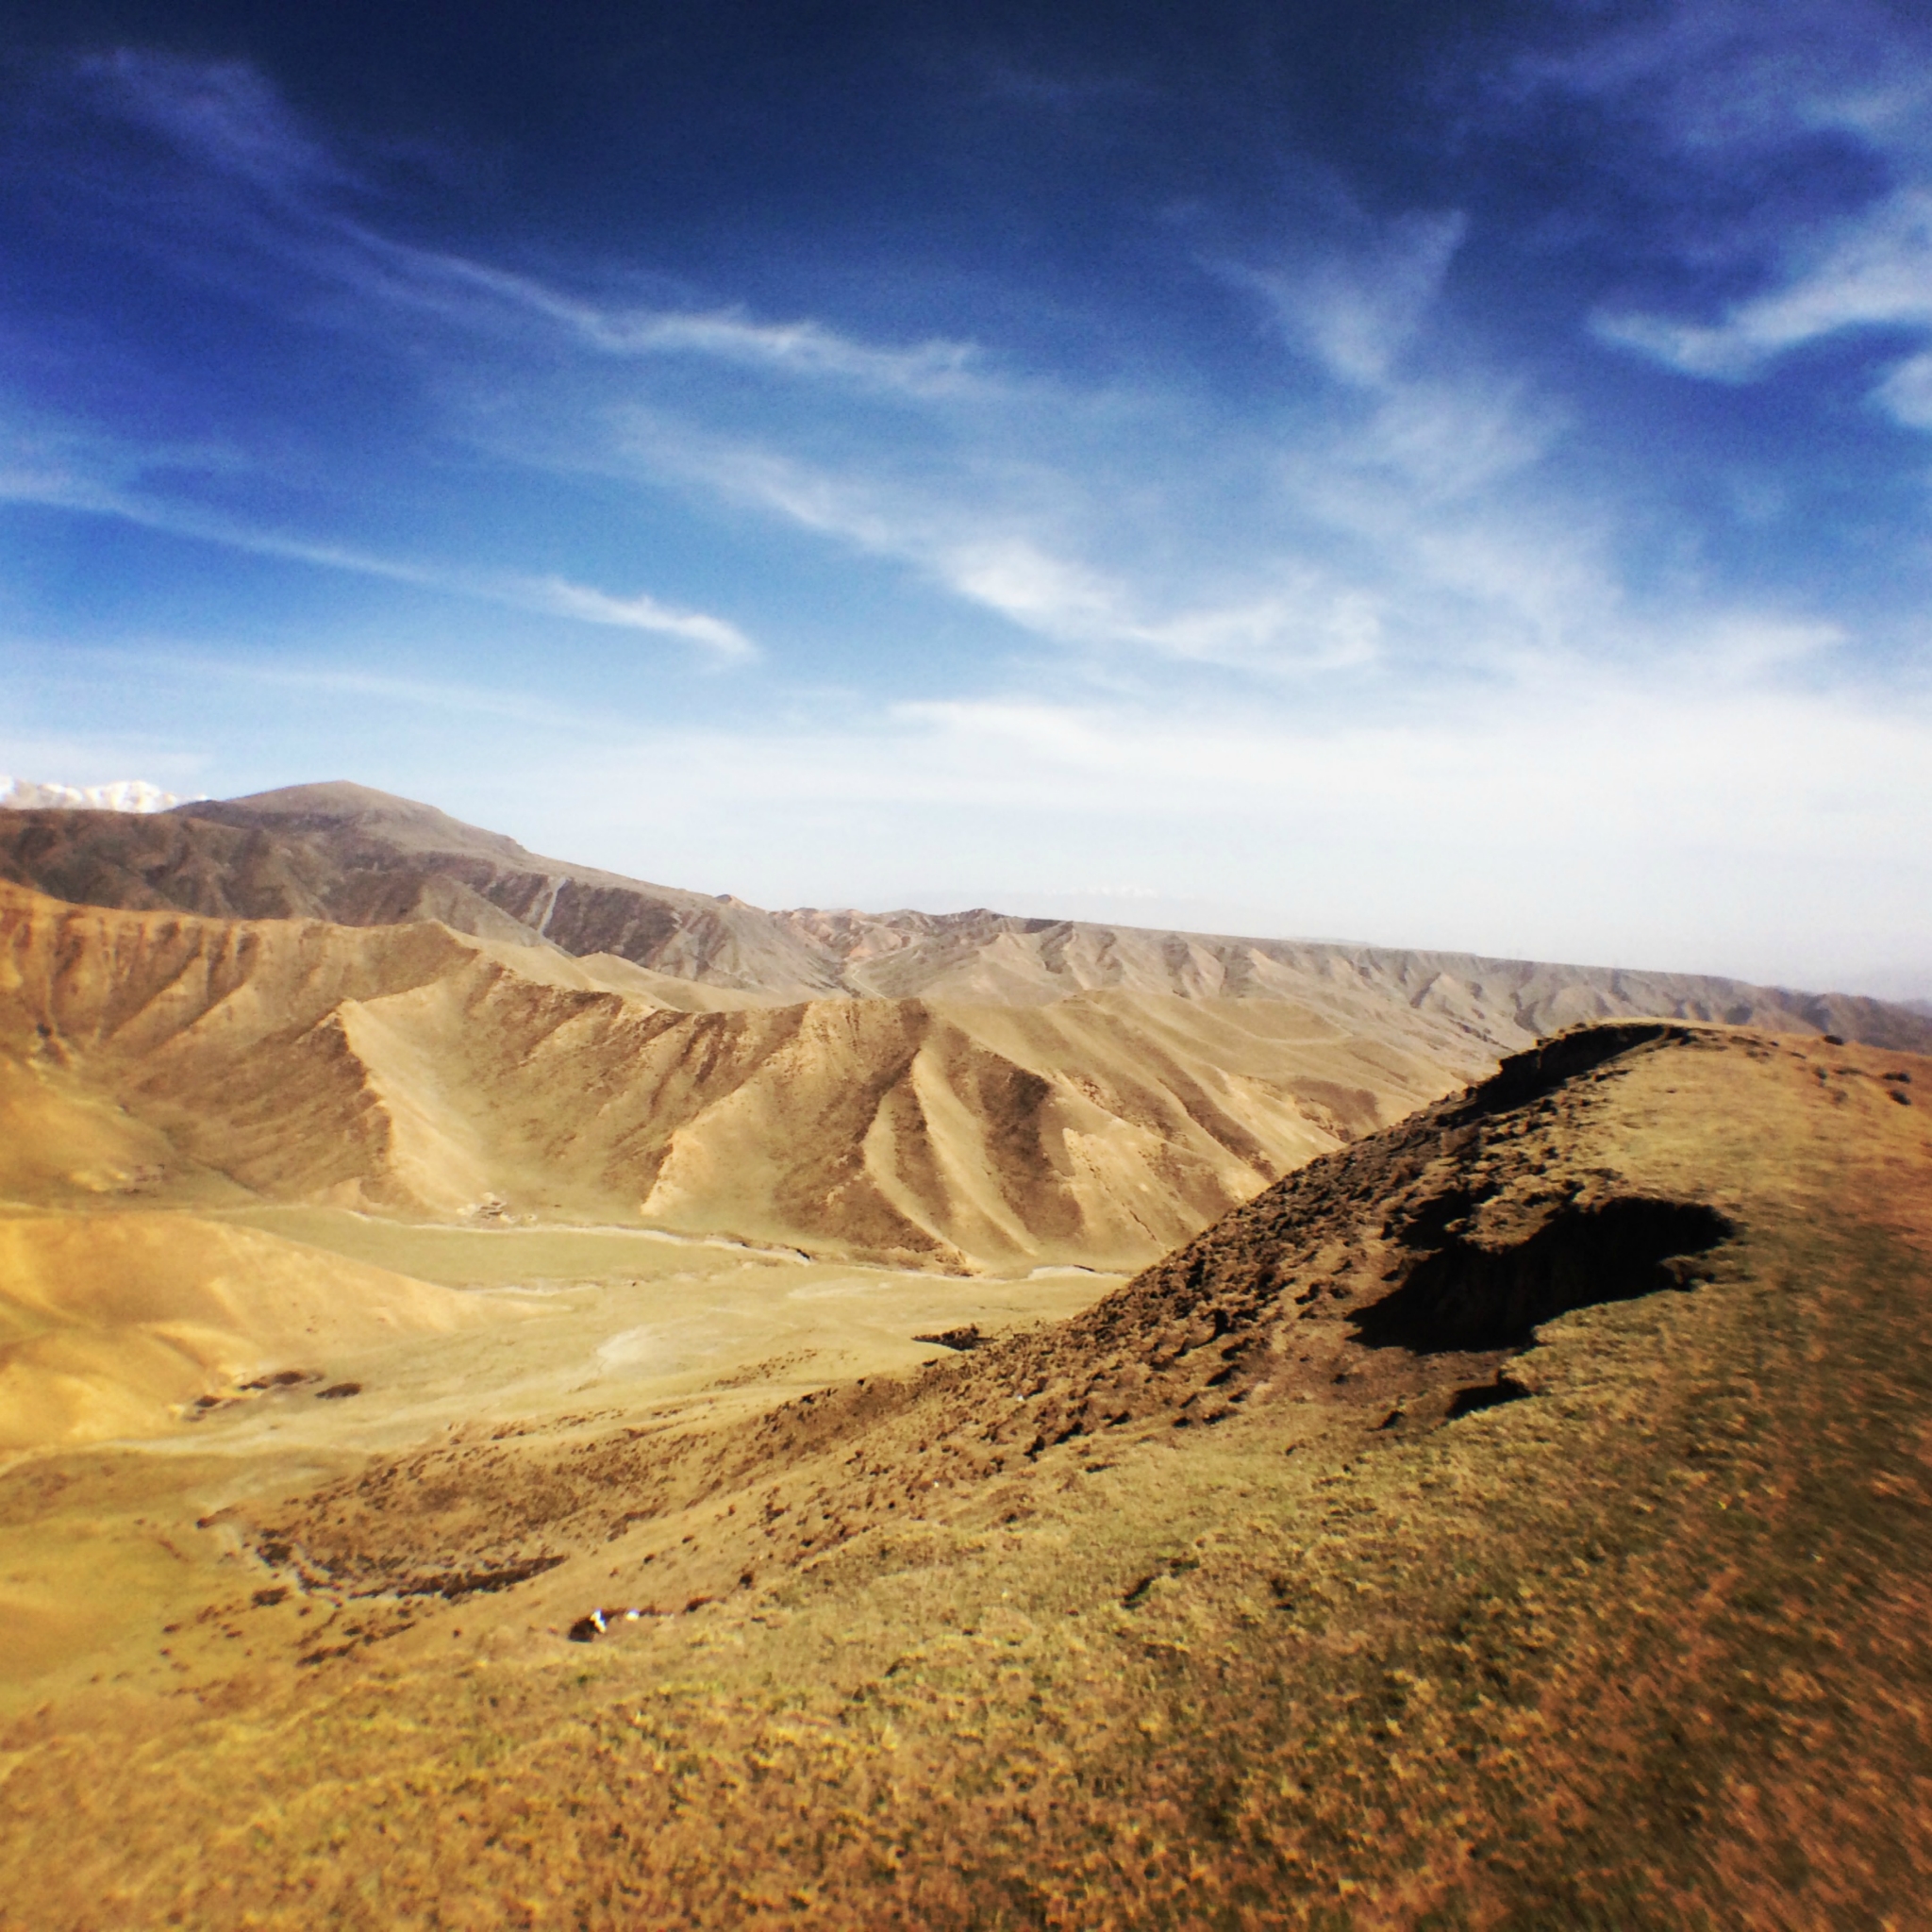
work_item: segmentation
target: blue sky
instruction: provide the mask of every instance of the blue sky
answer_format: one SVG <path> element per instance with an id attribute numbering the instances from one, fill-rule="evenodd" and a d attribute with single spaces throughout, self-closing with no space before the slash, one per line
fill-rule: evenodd
<path id="1" fill-rule="evenodd" d="M 341 775 L 422 798 L 560 855 L 768 904 L 968 905 L 1932 992 L 1932 22 L 1863 0 L 1441 6 L 591 5 L 306 8 L 25 0 L 0 52 L 0 771 L 73 783 L 134 775 L 217 795 Z"/>

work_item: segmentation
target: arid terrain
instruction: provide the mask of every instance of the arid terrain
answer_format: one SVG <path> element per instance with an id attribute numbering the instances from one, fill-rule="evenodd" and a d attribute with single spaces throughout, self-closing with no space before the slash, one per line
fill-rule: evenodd
<path id="1" fill-rule="evenodd" d="M 1932 1378 L 1923 1341 L 1932 1267 L 1932 1027 L 1904 1009 L 1699 981 L 963 917 L 783 914 L 572 874 L 532 923 L 516 854 L 464 855 L 470 828 L 333 786 L 134 820 L 90 811 L 0 814 L 14 876 L 0 905 L 0 1925 L 744 1925 L 1911 1926 L 1932 1849 Z M 611 913 L 557 933 L 575 884 Z M 650 894 L 671 909 L 653 947 L 637 938 Z"/>

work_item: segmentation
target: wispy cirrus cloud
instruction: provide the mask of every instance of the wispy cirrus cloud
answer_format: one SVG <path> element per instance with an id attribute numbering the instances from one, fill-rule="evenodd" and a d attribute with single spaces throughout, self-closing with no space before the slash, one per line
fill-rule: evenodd
<path id="1" fill-rule="evenodd" d="M 1538 658 L 1654 650 L 1657 634 L 1630 620 L 1595 511 L 1511 489 L 1537 474 L 1566 431 L 1565 411 L 1525 379 L 1474 366 L 1414 373 L 1411 356 L 1436 335 L 1442 286 L 1472 230 L 1454 208 L 1372 218 L 1338 189 L 1299 241 L 1262 267 L 1209 264 L 1219 281 L 1262 298 L 1274 324 L 1331 387 L 1285 444 L 1264 425 L 1224 421 L 1209 444 L 1158 390 L 1016 377 L 963 340 L 873 342 L 813 320 L 768 322 L 728 306 L 680 307 L 579 292 L 544 276 L 398 239 L 377 225 L 381 199 L 249 72 L 129 54 L 85 69 L 94 100 L 156 133 L 191 164 L 265 198 L 232 214 L 236 242 L 264 260 L 330 292 L 327 326 L 353 331 L 379 349 L 408 341 L 446 437 L 491 436 L 516 465 L 616 475 L 755 511 L 908 570 L 962 604 L 1092 668 L 1208 668 L 1261 678 L 1502 675 Z M 261 554 L 681 641 L 721 663 L 757 655 L 742 625 L 644 589 L 618 591 L 505 558 L 444 563 L 219 514 L 154 479 L 96 472 L 40 498 Z M 758 403 L 658 371 L 672 360 L 750 376 Z M 834 410 L 795 415 L 790 395 L 831 389 Z M 885 401 L 885 417 L 837 412 L 854 395 Z"/>
<path id="2" fill-rule="evenodd" d="M 1140 647 L 1170 660 L 1240 668 L 1254 672 L 1302 673 L 1364 664 L 1375 657 L 1381 636 L 1377 600 L 1367 591 L 1329 582 L 1311 567 L 1276 562 L 1272 572 L 1280 588 L 1241 601 L 1189 604 L 1162 610 L 1145 608 L 1129 585 L 1044 553 L 1023 536 L 1001 539 L 963 536 L 940 543 L 929 561 L 949 588 L 1042 635 L 1074 644 Z"/>
<path id="3" fill-rule="evenodd" d="M 1541 461 L 1562 429 L 1561 413 L 1507 377 L 1406 374 L 1470 225 L 1455 208 L 1372 219 L 1338 189 L 1307 236 L 1262 267 L 1208 263 L 1216 278 L 1263 301 L 1281 334 L 1337 387 L 1291 458 L 1262 429 L 1228 423 L 1203 467 L 1174 402 L 1154 391 L 1015 377 L 963 340 L 871 342 L 811 319 L 774 323 L 728 307 L 678 307 L 584 293 L 533 274 L 396 239 L 375 225 L 367 182 L 325 151 L 252 75 L 125 55 L 89 74 L 97 96 L 229 182 L 263 188 L 267 201 L 232 213 L 240 244 L 330 292 L 328 323 L 386 345 L 411 318 L 446 332 L 441 354 L 417 353 L 449 403 L 523 464 L 673 482 L 895 563 L 1018 633 L 1088 659 L 1212 668 L 1271 678 L 1359 673 L 1393 657 L 1414 667 L 1567 641 L 1509 585 L 1547 576 L 1549 535 L 1511 536 L 1511 514 L 1479 514 L 1479 499 Z M 399 560 L 310 537 L 248 526 L 125 486 L 99 508 L 242 547 L 576 619 L 682 639 L 723 661 L 752 654 L 740 626 L 644 591 L 625 596 L 540 572 Z M 713 415 L 704 387 L 658 378 L 653 367 L 675 359 L 775 385 L 752 421 L 733 396 Z M 891 422 L 792 418 L 784 391 L 826 388 L 889 404 Z M 1473 539 L 1491 563 L 1482 581 L 1466 565 Z"/>
<path id="4" fill-rule="evenodd" d="M 708 614 L 676 609 L 643 592 L 623 597 L 556 576 L 508 576 L 479 579 L 484 594 L 493 592 L 507 602 L 591 624 L 672 637 L 699 645 L 724 660 L 742 660 L 758 655 L 757 648 L 737 625 Z"/>
<path id="5" fill-rule="evenodd" d="M 1562 57 L 1518 61 L 1511 85 L 1531 95 L 1551 92 L 1613 104 L 1679 164 L 1675 175 L 1657 173 L 1653 155 L 1642 162 L 1654 181 L 1675 181 L 1677 206 L 1654 225 L 1691 277 L 1732 283 L 1714 303 L 1605 302 L 1590 321 L 1596 339 L 1700 379 L 1744 385 L 1762 379 L 1782 358 L 1809 344 L 1856 332 L 1907 337 L 1932 334 L 1932 38 L 1924 22 L 1865 0 L 1675 0 L 1674 5 L 1609 28 Z M 1903 357 L 1873 390 L 1872 401 L 1900 423 L 1924 427 L 1916 372 Z M 1763 183 L 1757 196 L 1740 205 L 1739 178 Z"/>
<path id="6" fill-rule="evenodd" d="M 1862 218 L 1833 225 L 1791 255 L 1779 286 L 1730 306 L 1716 323 L 1701 324 L 1643 312 L 1600 313 L 1593 325 L 1602 340 L 1640 351 L 1690 375 L 1730 381 L 1753 380 L 1776 358 L 1813 341 L 1857 328 L 1932 334 L 1932 180 L 1900 191 Z"/>
<path id="7" fill-rule="evenodd" d="M 377 701 L 386 706 L 416 708 L 442 718 L 454 715 L 587 737 L 609 733 L 610 718 L 584 708 L 558 703 L 541 693 L 442 678 L 411 677 L 324 659 L 262 661 L 186 646 L 174 640 L 145 640 L 140 650 L 98 650 L 84 654 L 84 661 L 107 674 L 127 680 L 167 678 L 208 688 L 212 685 L 238 686 L 320 700 Z"/>
<path id="8" fill-rule="evenodd" d="M 693 356 L 810 379 L 826 377 L 914 396 L 945 396 L 988 383 L 975 344 L 937 339 L 902 348 L 865 342 L 812 321 L 759 322 L 740 309 L 699 311 L 591 301 L 547 286 L 537 279 L 459 258 L 412 250 L 403 252 L 411 271 L 424 280 L 457 286 L 560 325 L 591 348 L 613 357 Z"/>
<path id="9" fill-rule="evenodd" d="M 1907 358 L 1895 366 L 1874 391 L 1873 398 L 1898 423 L 1912 427 L 1932 430 L 1932 351 Z"/>
<path id="10" fill-rule="evenodd" d="M 1540 463 L 1570 427 L 1569 412 L 1522 377 L 1498 378 L 1479 373 L 1456 382 L 1420 378 L 1384 385 L 1371 414 L 1339 457 L 1359 469 L 1397 477 L 1421 500 L 1436 507 L 1468 499 Z"/>
<path id="11" fill-rule="evenodd" d="M 1213 264 L 1227 280 L 1260 294 L 1290 344 L 1316 359 L 1332 376 L 1354 385 L 1375 386 L 1384 383 L 1406 350 L 1415 341 L 1470 229 L 1464 210 L 1413 210 L 1378 224 L 1351 208 L 1324 246 L 1302 245 L 1275 263 L 1222 260 Z"/>
<path id="12" fill-rule="evenodd" d="M 158 456 L 187 457 L 196 469 L 206 466 L 202 452 L 104 452 L 66 439 L 14 438 L 10 451 L 0 442 L 0 500 L 77 511 L 235 550 L 603 626 L 669 638 L 697 646 L 719 662 L 740 662 L 758 657 L 758 647 L 738 626 L 717 616 L 668 606 L 647 593 L 615 594 L 553 575 L 532 575 L 399 558 L 245 522 L 190 502 L 145 493 L 132 478 Z M 85 458 L 109 458 L 92 469 Z"/>
<path id="13" fill-rule="evenodd" d="M 996 473 L 991 487 L 971 475 L 874 478 L 832 470 L 741 441 L 691 437 L 672 440 L 658 432 L 648 439 L 653 462 L 671 462 L 725 495 L 864 551 L 908 565 L 950 593 L 1004 618 L 1018 629 L 1056 644 L 1277 675 L 1342 669 L 1373 660 L 1379 644 L 1378 603 L 1371 593 L 1300 558 L 1276 555 L 1248 565 L 1238 596 L 1193 593 L 1171 578 L 1156 591 L 1132 572 L 1087 561 L 1080 526 L 1093 522 L 1092 483 L 1068 472 L 1034 474 L 1022 482 Z"/>
<path id="14" fill-rule="evenodd" d="M 486 331 L 538 322 L 594 352 L 614 358 L 686 357 L 913 396 L 940 396 L 991 381 L 972 342 L 936 339 L 903 345 L 865 341 L 811 319 L 760 320 L 738 306 L 691 308 L 591 295 L 487 261 L 399 240 L 373 226 L 362 209 L 379 199 L 370 180 L 309 133 L 263 77 L 242 62 L 206 64 L 135 48 L 75 61 L 67 81 L 94 115 L 140 126 L 173 149 L 179 160 L 267 201 L 273 219 L 246 222 L 247 241 L 310 275 L 354 291 L 387 311 L 409 308 Z M 162 224 L 186 212 L 199 226 L 208 214 L 204 196 L 181 203 L 172 190 L 137 179 L 116 183 L 118 191 L 153 203 Z"/>
<path id="15" fill-rule="evenodd" d="M 1733 167 L 1743 158 L 1763 158 L 1812 134 L 1843 132 L 1899 158 L 1932 152 L 1932 129 L 1924 111 L 1932 97 L 1922 22 L 1881 0 L 1668 0 L 1658 7 L 1598 13 L 1599 29 L 1572 37 L 1563 51 L 1525 48 L 1485 77 L 1490 89 L 1518 102 L 1552 92 L 1609 103 L 1641 121 L 1681 165 Z M 1746 224 L 1738 239 L 1752 246 L 1759 231 Z"/>
<path id="16" fill-rule="evenodd" d="M 200 61 L 152 50 L 126 47 L 81 56 L 49 80 L 77 94 L 97 115 L 143 127 L 214 172 L 282 196 L 354 186 L 358 178 L 333 147 L 313 136 L 291 110 L 277 91 L 254 68 L 243 61 Z"/>

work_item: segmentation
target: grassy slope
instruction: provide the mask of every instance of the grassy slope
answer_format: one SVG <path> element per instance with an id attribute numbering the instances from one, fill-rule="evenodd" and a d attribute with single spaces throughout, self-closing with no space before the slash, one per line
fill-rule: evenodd
<path id="1" fill-rule="evenodd" d="M 103 1684 L 13 1724 L 0 1922 L 439 1924 L 1903 1925 L 1923 1922 L 1917 1879 L 1932 1854 L 1927 1512 L 1932 1388 L 1924 1341 L 1932 1208 L 1925 1108 L 1898 1105 L 1879 1074 L 1908 1069 L 1922 1103 L 1932 1068 L 1875 1055 L 1709 1036 L 1652 1044 L 1521 1104 L 1399 1129 L 1274 1189 L 1089 1316 L 891 1383 L 795 1405 L 762 1427 L 685 1442 L 590 1427 L 426 1447 L 283 1510 L 261 1528 L 296 1541 L 280 1603 L 256 1609 L 245 1571 L 200 1625 L 171 1636 L 172 1694 Z M 1695 1291 L 1607 1303 L 1549 1324 L 1529 1355 L 1421 1355 L 1360 1347 L 1349 1319 L 1416 1258 L 1400 1224 L 1473 1176 L 1492 1192 L 1472 1233 L 1500 1252 L 1567 1201 L 1631 1191 L 1716 1203 L 1739 1227 Z M 449 1603 L 345 1594 L 404 1561 L 543 1544 L 571 1559 L 519 1590 Z M 1535 1396 L 1439 1423 L 1451 1390 L 1486 1382 L 1500 1362 Z M 596 1601 L 661 1611 L 581 1648 L 551 1633 Z M 36 1507 L 17 1476 L 5 1507 Z"/>

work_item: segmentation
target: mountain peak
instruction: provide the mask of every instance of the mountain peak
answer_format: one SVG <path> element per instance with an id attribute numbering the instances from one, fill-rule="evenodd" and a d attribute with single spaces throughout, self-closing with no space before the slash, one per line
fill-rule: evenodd
<path id="1" fill-rule="evenodd" d="M 375 835 L 406 850 L 486 853 L 494 858 L 528 858 L 524 848 L 511 839 L 465 824 L 434 807 L 352 781 L 335 780 L 291 786 L 224 800 L 197 801 L 175 808 L 175 815 L 246 827 L 271 827 L 280 833 L 352 830 Z"/>

